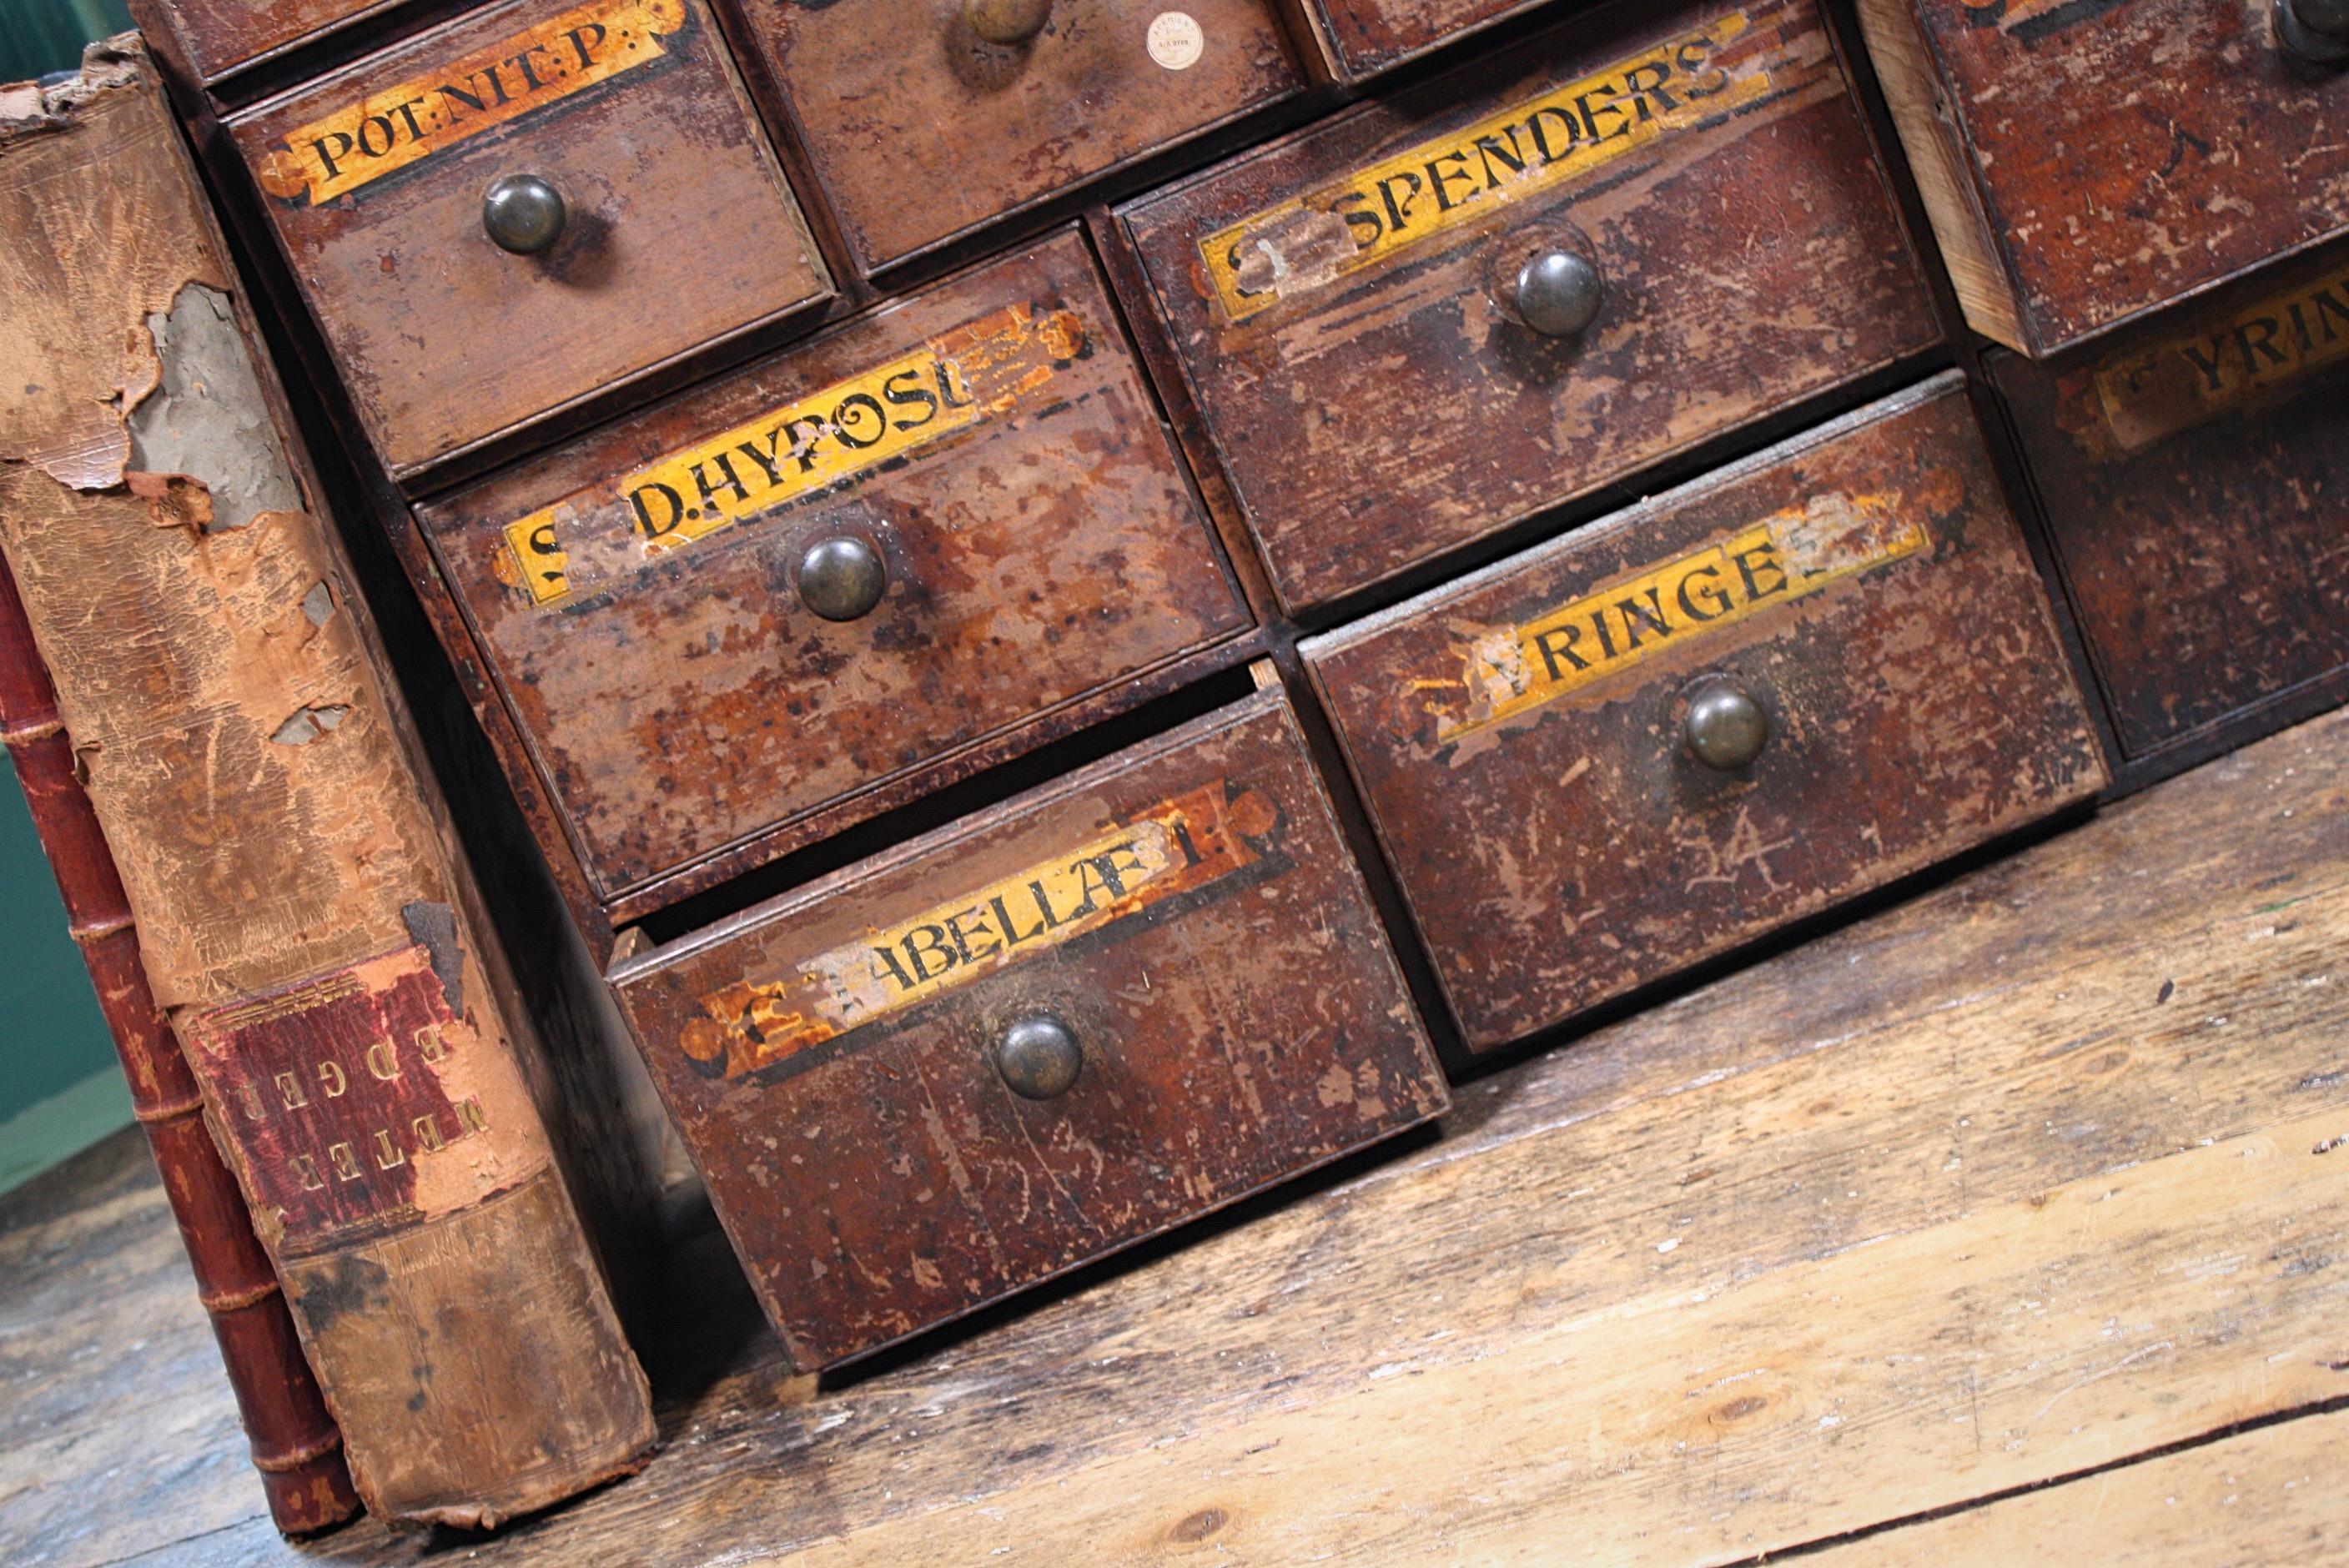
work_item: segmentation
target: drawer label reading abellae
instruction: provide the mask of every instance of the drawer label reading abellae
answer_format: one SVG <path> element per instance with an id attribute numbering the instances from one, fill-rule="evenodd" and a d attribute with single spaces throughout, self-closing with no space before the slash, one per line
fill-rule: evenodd
<path id="1" fill-rule="evenodd" d="M 273 195 L 317 206 L 455 144 L 664 56 L 661 37 L 678 32 L 685 25 L 684 0 L 603 0 L 570 10 L 427 74 L 388 88 L 291 131 L 264 162 L 259 181 Z"/>
<path id="2" fill-rule="evenodd" d="M 680 1047 L 709 1076 L 733 1078 L 791 1062 L 792 1070 L 813 1066 L 833 1053 L 809 1054 L 859 1029 L 1045 951 L 1125 921 L 1168 899 L 1225 882 L 1273 854 L 1282 822 L 1278 807 L 1262 794 L 1219 780 L 1146 809 L 1130 820 L 987 885 L 885 925 L 795 965 L 796 974 L 776 980 L 743 980 L 700 998 L 701 1015 L 680 1030 Z"/>
<path id="3" fill-rule="evenodd" d="M 2075 432 L 2092 456 L 2102 458 L 2137 452 L 2300 380 L 2321 368 L 2349 363 L 2349 270 L 2333 269 L 2310 282 L 2270 294 L 2226 316 L 2127 354 L 2092 372 L 2092 407 Z"/>
<path id="4" fill-rule="evenodd" d="M 1222 229 L 1200 242 L 1206 273 L 1228 320 L 1240 322 L 1295 294 L 1326 285 L 1413 246 L 1588 174 L 1673 132 L 1711 123 L 1762 99 L 1829 76 L 1835 68 L 1816 23 L 1790 38 L 1800 18 L 1780 15 L 1757 24 L 1758 8 L 1729 12 L 1703 26 L 1443 137 L 1419 144 Z"/>
<path id="5" fill-rule="evenodd" d="M 1005 412 L 1083 353 L 1087 329 L 1074 314 L 1022 304 L 997 310 L 897 357 L 655 459 L 608 485 L 599 483 L 503 528 L 504 579 L 517 583 L 541 606 L 628 573 L 648 560 L 843 481 Z"/>
<path id="6" fill-rule="evenodd" d="M 1779 511 L 1733 535 L 1518 624 L 1475 636 L 1469 643 L 1462 677 L 1413 684 L 1423 693 L 1463 693 L 1433 707 L 1439 742 L 1486 728 L 1624 671 L 1651 657 L 1847 578 L 1920 552 L 1930 542 L 1922 525 L 1899 515 L 1899 494 L 1829 494 Z"/>

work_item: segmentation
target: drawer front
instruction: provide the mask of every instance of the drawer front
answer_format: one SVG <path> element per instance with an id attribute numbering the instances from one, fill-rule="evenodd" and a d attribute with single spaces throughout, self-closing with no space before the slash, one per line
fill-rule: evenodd
<path id="1" fill-rule="evenodd" d="M 863 1353 L 1208 1211 L 1441 1112 L 1446 1093 L 1284 698 L 1267 691 L 1163 738 L 616 972 L 619 998 L 719 1212 L 796 1366 L 813 1368 Z"/>
<path id="2" fill-rule="evenodd" d="M 849 239 L 867 266 L 881 267 L 1297 89 L 1302 81 L 1268 0 L 1185 0 L 1179 10 L 1151 0 L 745 0 L 751 33 L 780 84 Z M 973 29 L 983 25 L 1001 35 L 1040 18 L 1040 29 L 1021 42 L 991 44 Z"/>
<path id="3" fill-rule="evenodd" d="M 877 313 L 421 511 L 422 525 L 599 892 L 608 896 L 1244 628 L 1249 621 L 1081 238 L 1069 233 Z"/>
<path id="4" fill-rule="evenodd" d="M 162 0 L 159 8 L 168 16 L 173 35 L 196 74 L 203 80 L 212 81 L 243 65 L 335 26 L 365 12 L 382 9 L 386 0 Z"/>
<path id="5" fill-rule="evenodd" d="M 831 285 L 702 0 L 595 0 L 565 9 L 553 0 L 528 0 L 478 14 L 241 116 L 229 124 L 368 430 L 389 466 L 400 474 L 715 339 L 821 301 Z M 500 232 L 536 251 L 513 253 L 492 239 L 484 206 L 493 185 L 507 194 Z M 552 187 L 564 213 L 560 225 L 529 223 L 548 214 L 528 180 Z"/>
<path id="6" fill-rule="evenodd" d="M 1343 76 L 1358 80 L 1498 19 L 1532 9 L 1540 0 L 1316 0 L 1324 33 L 1331 44 Z"/>
<path id="7" fill-rule="evenodd" d="M 1954 377 L 1950 376 L 1304 649 L 1453 1007 L 1472 1047 L 1495 1047 L 2091 795 L 2106 782 L 2100 755 L 2035 575 Z"/>
<path id="8" fill-rule="evenodd" d="M 2278 32 L 2275 0 L 2121 0 L 2116 4 L 2072 4 L 2058 0 L 1900 0 L 1913 5 L 1941 75 L 1948 117 L 1982 188 L 1983 212 L 2013 274 L 2018 314 L 2034 353 L 2051 353 L 2091 333 L 2349 226 L 2349 72 L 2301 58 Z"/>
<path id="9" fill-rule="evenodd" d="M 1735 10 L 1676 5 L 1607 10 L 1506 57 L 1504 79 L 1488 61 L 1423 93 L 1336 120 L 1124 212 L 1203 416 L 1291 611 L 1358 589 L 1806 396 L 1835 387 L 1935 341 L 1927 298 L 1818 15 L 1806 3 L 1767 1 Z M 1598 315 L 1579 335 L 1547 335 L 1529 325 L 1517 302 L 1520 269 L 1543 257 L 1597 273 Z"/>
<path id="10" fill-rule="evenodd" d="M 2349 665 L 2349 252 L 2318 266 L 2292 265 L 2211 307 L 2160 318 L 2061 377 L 2014 356 L 1994 356 L 1994 379 L 2014 411 L 2047 517 L 2048 531 L 2124 755 L 2141 758 L 2238 711 Z"/>

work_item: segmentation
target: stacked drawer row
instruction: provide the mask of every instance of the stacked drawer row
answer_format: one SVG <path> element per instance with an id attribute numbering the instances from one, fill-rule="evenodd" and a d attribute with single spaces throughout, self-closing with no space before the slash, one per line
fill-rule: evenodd
<path id="1" fill-rule="evenodd" d="M 2333 694 L 2349 651 L 2340 402 L 2349 346 L 2349 82 L 2300 48 L 2331 1 L 2189 1 L 1872 0 L 1867 38 L 1901 138 L 1883 137 L 1857 31 L 1805 0 L 1602 6 L 1549 23 L 1491 0 L 1191 1 L 742 0 L 520 1 L 468 11 L 252 102 L 236 91 L 377 25 L 373 7 L 258 8 L 169 5 L 190 101 L 202 94 L 336 370 L 355 429 L 407 501 L 388 522 L 792 1359 L 812 1368 L 857 1356 L 1441 1113 L 1431 1035 L 1472 1054 L 1521 1043 L 1731 951 Z M 2191 26 L 2271 92 L 2148 108 L 2148 50 Z M 793 853 L 879 818 L 912 834 L 810 881 Z M 1913 170 L 1940 254 L 1920 253 L 1901 211 Z M 2138 123 L 2171 116 L 2158 168 Z"/>

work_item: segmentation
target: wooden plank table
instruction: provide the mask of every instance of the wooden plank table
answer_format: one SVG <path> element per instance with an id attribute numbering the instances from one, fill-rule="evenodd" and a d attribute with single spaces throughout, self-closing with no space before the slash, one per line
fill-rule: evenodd
<path id="1" fill-rule="evenodd" d="M 643 1475 L 489 1541 L 355 1527 L 305 1548 L 281 1544 L 266 1522 L 163 1202 L 134 1146 L 110 1145 L 0 1202 L 0 1561 L 26 1564 L 468 1562 L 524 1563 L 1359 1562 L 1732 1563 L 1802 1551 L 1837 1562 L 2322 1560 L 2349 1544 L 2349 716 L 2333 715 L 2171 782 L 2008 859 L 1467 1088 L 1443 1132 L 930 1342 L 834 1387 L 789 1378 L 714 1235 L 687 1246 L 651 1353 L 667 1448 Z"/>

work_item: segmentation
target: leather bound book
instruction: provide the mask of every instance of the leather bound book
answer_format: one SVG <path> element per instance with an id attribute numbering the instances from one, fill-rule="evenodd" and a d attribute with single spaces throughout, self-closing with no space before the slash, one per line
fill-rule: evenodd
<path id="1" fill-rule="evenodd" d="M 108 846 L 75 772 L 72 749 L 12 580 L 0 569 L 0 728 L 67 912 L 69 930 L 85 960 L 197 1280 L 200 1297 L 210 1315 L 274 1521 L 288 1535 L 314 1533 L 346 1521 L 360 1508 L 343 1459 L 341 1439 L 302 1351 L 274 1272 L 258 1241 L 235 1182 L 204 1130 L 199 1088 L 150 991 L 140 963 L 135 925 Z"/>
<path id="2" fill-rule="evenodd" d="M 553 1151 L 532 1031 L 422 759 L 416 735 L 307 467 L 150 63 L 129 38 L 94 48 L 64 86 L 0 88 L 0 538 L 89 798 L 121 875 L 150 985 L 200 1086 L 211 1131 L 241 1188 L 369 1510 L 392 1521 L 490 1526 L 636 1468 L 654 1441 L 647 1391 Z"/>

